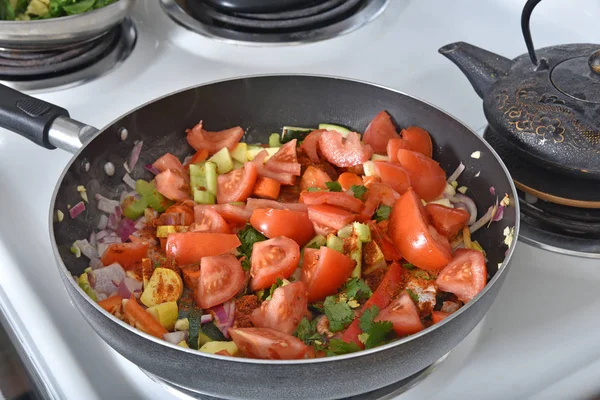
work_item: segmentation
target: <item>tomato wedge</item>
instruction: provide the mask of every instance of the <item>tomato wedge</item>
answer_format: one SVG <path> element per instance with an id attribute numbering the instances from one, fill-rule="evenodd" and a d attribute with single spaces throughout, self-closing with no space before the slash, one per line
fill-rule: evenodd
<path id="1" fill-rule="evenodd" d="M 256 242 L 253 246 L 250 276 L 251 274 L 250 288 L 254 291 L 271 287 L 276 282 L 277 278 L 283 279 L 287 278 L 294 272 L 298 265 L 300 257 L 300 249 L 297 243 L 292 239 L 285 237 L 279 237 L 260 242 Z"/>
<path id="2" fill-rule="evenodd" d="M 438 204 L 429 203 L 424 207 L 430 217 L 433 225 L 437 231 L 449 239 L 453 239 L 466 225 L 471 215 L 466 210 L 448 207 Z"/>
<path id="3" fill-rule="evenodd" d="M 418 196 L 411 187 L 396 203 L 392 210 L 389 221 L 389 231 L 392 241 L 405 259 L 416 266 L 426 270 L 436 272 L 448 264 L 452 258 L 450 246 L 447 238 L 439 234 L 434 227 L 428 224 L 425 210 Z"/>
<path id="4" fill-rule="evenodd" d="M 432 322 L 435 324 L 440 322 L 446 318 L 451 314 L 446 312 L 440 311 L 432 311 L 431 315 L 432 319 Z"/>
<path id="5" fill-rule="evenodd" d="M 309 133 L 304 140 L 301 145 L 302 150 L 307 154 L 311 161 L 316 163 L 320 161 L 318 153 L 318 148 L 321 135 L 326 130 L 316 130 Z"/>
<path id="6" fill-rule="evenodd" d="M 154 162 L 152 166 L 158 170 L 158 171 L 163 172 L 170 169 L 178 171 L 182 174 L 184 173 L 183 165 L 178 158 L 170 153 L 166 153 Z"/>
<path id="7" fill-rule="evenodd" d="M 314 205 L 308 206 L 308 215 L 313 224 L 316 224 L 338 230 L 347 225 L 355 220 L 356 215 L 350 212 L 334 206 L 326 204 L 320 204 L 318 205 Z"/>
<path id="8" fill-rule="evenodd" d="M 410 150 L 418 152 L 430 158 L 432 157 L 432 141 L 430 136 L 428 132 L 420 127 L 415 126 L 411 126 L 402 130 L 401 133 L 402 139 L 410 144 Z"/>
<path id="9" fill-rule="evenodd" d="M 275 200 L 279 197 L 281 188 L 281 184 L 273 179 L 264 177 L 259 177 L 257 180 L 252 193 L 255 196 Z"/>
<path id="10" fill-rule="evenodd" d="M 401 255 L 392 243 L 386 234 L 384 234 L 379 226 L 376 221 L 371 220 L 368 223 L 371 232 L 372 238 L 379 247 L 383 254 L 386 261 L 399 261 L 402 257 Z"/>
<path id="11" fill-rule="evenodd" d="M 294 139 L 280 147 L 280 149 L 266 162 L 265 167 L 271 171 L 289 174 L 297 176 L 301 176 L 301 165 L 298 163 L 296 150 L 297 140 Z"/>
<path id="12" fill-rule="evenodd" d="M 308 166 L 301 179 L 299 187 L 301 191 L 306 191 L 309 187 L 313 187 L 321 189 L 327 189 L 326 182 L 330 182 L 331 180 L 330 176 L 325 172 L 313 166 Z"/>
<path id="13" fill-rule="evenodd" d="M 289 173 L 279 172 L 273 171 L 265 166 L 265 160 L 268 156 L 268 153 L 265 149 L 256 156 L 252 162 L 256 165 L 257 171 L 259 176 L 270 178 L 275 180 L 284 185 L 292 185 L 295 183 L 296 177 Z"/>
<path id="14" fill-rule="evenodd" d="M 188 166 L 192 164 L 200 163 L 204 161 L 208 158 L 208 151 L 205 149 L 200 149 L 190 158 L 185 162 L 184 166 Z"/>
<path id="15" fill-rule="evenodd" d="M 367 127 L 363 135 L 363 140 L 365 143 L 370 145 L 375 153 L 385 154 L 388 142 L 393 139 L 399 138 L 399 136 L 389 114 L 385 111 L 382 111 L 378 114 L 377 114 Z"/>
<path id="16" fill-rule="evenodd" d="M 364 207 L 360 215 L 360 221 L 369 221 L 379 206 L 382 204 L 393 206 L 400 197 L 400 194 L 395 191 L 389 184 L 374 181 L 364 184 L 368 189 L 364 198 Z"/>
<path id="17" fill-rule="evenodd" d="M 114 314 L 121 309 L 122 303 L 123 298 L 119 295 L 114 295 L 98 302 L 97 304 L 109 313 Z"/>
<path id="18" fill-rule="evenodd" d="M 399 149 L 413 150 L 411 144 L 407 141 L 403 139 L 393 139 L 388 142 L 387 147 L 387 153 L 390 162 L 398 162 L 397 154 Z"/>
<path id="19" fill-rule="evenodd" d="M 254 310 L 251 316 L 251 320 L 255 327 L 269 328 L 289 334 L 293 334 L 297 328 L 301 320 L 307 312 L 307 302 L 306 285 L 302 282 L 294 282 L 278 288 L 273 293 L 271 300 L 264 301 L 258 309 Z"/>
<path id="20" fill-rule="evenodd" d="M 236 257 L 230 254 L 224 254 L 217 256 L 209 256 L 201 258 L 200 271 L 200 277 L 198 283 L 198 287 L 195 293 L 196 297 L 196 303 L 203 309 L 209 308 L 223 303 L 234 297 L 245 285 L 245 275 L 240 262 Z"/>
<path id="21" fill-rule="evenodd" d="M 319 140 L 319 147 L 323 155 L 330 163 L 339 167 L 350 167 L 364 162 L 370 159 L 373 153 L 373 149 L 368 145 L 362 145 L 359 134 L 352 131 L 345 137 L 336 131 L 327 130 L 321 133 Z"/>
<path id="22" fill-rule="evenodd" d="M 175 204 L 167 209 L 159 218 L 162 225 L 191 225 L 194 221 L 194 213 L 193 209 L 190 205 L 184 204 Z"/>
<path id="23" fill-rule="evenodd" d="M 156 188 L 159 193 L 171 200 L 178 201 L 182 201 L 190 199 L 190 195 L 188 192 L 188 186 L 182 175 L 175 171 L 170 169 L 168 169 L 155 176 Z"/>
<path id="24" fill-rule="evenodd" d="M 408 150 L 400 149 L 398 152 L 398 160 L 401 165 L 408 173 L 412 186 L 419 196 L 427 202 L 433 201 L 441 196 L 446 186 L 446 175 L 444 171 L 437 162 L 427 157 L 420 153 Z"/>
<path id="25" fill-rule="evenodd" d="M 349 211 L 357 213 L 361 211 L 363 207 L 362 201 L 353 196 L 343 192 L 327 192 L 324 191 L 320 192 L 302 192 L 300 199 L 304 204 L 310 205 L 327 204 L 340 207 Z"/>
<path id="26" fill-rule="evenodd" d="M 169 332 L 155 319 L 155 318 L 142 307 L 138 303 L 133 294 L 131 297 L 126 303 L 124 307 L 124 320 L 134 327 L 146 333 L 163 340 L 163 335 Z"/>
<path id="27" fill-rule="evenodd" d="M 206 131 L 203 128 L 202 120 L 198 124 L 191 129 L 186 130 L 188 143 L 196 150 L 206 149 L 211 156 L 226 146 L 230 151 L 233 150 L 244 134 L 244 130 L 240 126 L 215 132 Z"/>
<path id="28" fill-rule="evenodd" d="M 357 186 L 363 185 L 363 181 L 362 180 L 356 173 L 348 172 L 344 172 L 338 177 L 338 181 L 342 187 L 344 191 L 350 190 L 352 186 L 356 185 Z"/>
<path id="29" fill-rule="evenodd" d="M 340 287 L 346 282 L 355 266 L 355 262 L 347 256 L 333 249 L 323 246 L 319 250 L 310 248 L 304 249 L 303 263 L 302 270 L 301 281 L 306 283 L 309 304 L 324 299 L 327 295 L 335 294 Z"/>
<path id="30" fill-rule="evenodd" d="M 226 174 L 218 176 L 217 180 L 218 184 L 217 193 L 217 202 L 221 204 L 225 203 L 246 201 L 249 196 L 251 195 L 258 176 L 256 163 L 246 162 L 243 169 L 242 168 L 234 170 Z"/>
<path id="31" fill-rule="evenodd" d="M 262 199 L 248 198 L 246 205 L 246 210 L 252 211 L 261 208 L 286 209 L 296 211 L 307 211 L 307 205 L 300 203 L 288 203 L 280 202 L 266 199 Z"/>
<path id="32" fill-rule="evenodd" d="M 293 240 L 300 246 L 307 244 L 315 235 L 314 229 L 307 212 L 262 208 L 254 211 L 250 220 L 253 227 L 269 238 L 275 238 L 280 236 L 284 236 Z"/>
<path id="33" fill-rule="evenodd" d="M 168 236 L 166 246 L 166 255 L 175 260 L 178 265 L 192 264 L 198 262 L 204 257 L 220 255 L 232 251 L 238 247 L 241 243 L 236 235 L 232 234 L 197 232 L 186 232 L 184 233 L 173 233 Z"/>
<path id="34" fill-rule="evenodd" d="M 468 249 L 459 249 L 454 252 L 453 257 L 449 264 L 441 271 L 436 281 L 439 289 L 443 291 L 453 293 L 460 300 L 465 303 L 470 301 L 485 288 L 487 277 L 487 271 L 484 256 L 480 251 Z"/>
<path id="35" fill-rule="evenodd" d="M 379 161 L 375 161 L 375 165 L 379 173 L 382 183 L 389 184 L 398 194 L 404 194 L 411 185 L 411 181 L 407 172 L 404 168 L 397 164 L 391 162 Z"/>
<path id="36" fill-rule="evenodd" d="M 425 328 L 420 318 L 418 309 L 408 293 L 404 292 L 395 300 L 382 310 L 380 312 L 374 320 L 375 322 L 384 321 L 389 321 L 393 324 L 393 329 L 398 336 L 403 336 L 417 333 Z"/>
<path id="37" fill-rule="evenodd" d="M 231 229 L 225 220 L 218 212 L 211 208 L 205 208 L 200 210 L 195 215 L 196 219 L 195 223 L 191 224 L 190 231 L 197 232 L 229 233 L 231 233 Z"/>
<path id="38" fill-rule="evenodd" d="M 301 340 L 289 334 L 268 328 L 239 328 L 228 330 L 233 340 L 243 355 L 249 358 L 262 359 L 297 359 L 308 358 L 312 353 L 311 349 Z"/>
<path id="39" fill-rule="evenodd" d="M 196 205 L 194 208 L 196 222 L 202 220 L 202 213 L 204 209 L 210 209 L 214 210 L 222 216 L 228 223 L 235 224 L 243 224 L 249 221 L 252 214 L 252 211 L 243 206 L 239 206 L 230 204 L 220 204 L 216 205 Z"/>
<path id="40" fill-rule="evenodd" d="M 148 242 L 143 242 L 141 243 L 115 243 L 108 246 L 101 258 L 102 263 L 106 266 L 110 265 L 114 263 L 118 263 L 126 270 L 132 268 L 136 263 L 141 261 L 145 257 L 147 256 L 148 248 Z"/>

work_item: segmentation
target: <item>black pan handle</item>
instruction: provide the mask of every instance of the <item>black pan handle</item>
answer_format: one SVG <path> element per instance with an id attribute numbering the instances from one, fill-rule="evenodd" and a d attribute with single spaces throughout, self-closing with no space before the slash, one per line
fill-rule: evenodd
<path id="1" fill-rule="evenodd" d="M 73 153 L 83 146 L 97 131 L 97 129 L 69 118 L 69 114 L 66 109 L 30 96 L 0 84 L 0 126 L 17 133 L 39 145 L 48 149 L 54 149 L 58 147 Z"/>

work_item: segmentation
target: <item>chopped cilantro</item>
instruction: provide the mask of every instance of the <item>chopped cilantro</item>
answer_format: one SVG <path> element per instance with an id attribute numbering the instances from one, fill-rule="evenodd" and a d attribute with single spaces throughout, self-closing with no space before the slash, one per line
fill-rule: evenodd
<path id="1" fill-rule="evenodd" d="M 307 192 L 317 192 L 322 190 L 322 189 L 315 187 L 309 187 L 308 189 L 307 187 Z"/>
<path id="2" fill-rule="evenodd" d="M 328 189 L 332 192 L 340 192 L 342 191 L 342 187 L 340 183 L 336 181 L 337 182 L 326 182 L 326 185 Z"/>
<path id="3" fill-rule="evenodd" d="M 362 200 L 365 193 L 366 193 L 367 189 L 365 186 L 361 185 L 352 185 L 350 189 L 353 193 L 355 198 Z"/>
<path id="4" fill-rule="evenodd" d="M 385 321 L 373 322 L 379 313 L 379 309 L 377 306 L 373 306 L 364 311 L 359 320 L 359 326 L 363 332 L 362 337 L 358 337 L 364 344 L 367 349 L 378 346 L 384 343 L 388 335 L 392 330 L 393 326 L 390 321 Z"/>
<path id="5" fill-rule="evenodd" d="M 241 259 L 241 264 L 244 271 L 249 271 L 251 267 L 251 266 L 250 262 L 248 258 L 244 257 L 245 258 Z"/>
<path id="6" fill-rule="evenodd" d="M 411 263 L 407 263 L 403 264 L 403 266 L 405 269 L 411 270 L 415 268 L 415 266 Z"/>
<path id="7" fill-rule="evenodd" d="M 283 285 L 284 282 L 279 278 L 277 278 L 276 283 L 273 284 L 268 292 L 265 290 L 262 301 L 266 300 L 270 300 L 272 297 L 275 290 Z"/>
<path id="8" fill-rule="evenodd" d="M 419 279 L 428 280 L 433 280 L 436 278 L 430 274 L 426 271 L 419 269 L 416 268 L 411 271 L 411 275 Z"/>
<path id="9" fill-rule="evenodd" d="M 406 291 L 414 302 L 418 302 L 419 301 L 419 297 L 416 293 L 409 289 L 406 289 Z"/>
<path id="10" fill-rule="evenodd" d="M 322 339 L 321 335 L 316 331 L 316 326 L 318 319 L 316 318 L 309 322 L 307 318 L 303 318 L 300 322 L 297 329 L 294 334 L 294 335 L 308 344 L 312 341 Z"/>
<path id="11" fill-rule="evenodd" d="M 362 349 L 355 343 L 348 343 L 340 339 L 331 339 L 329 342 L 329 351 L 335 355 L 341 355 L 359 351 Z"/>
<path id="12" fill-rule="evenodd" d="M 238 232 L 238 236 L 240 240 L 241 244 L 237 249 L 244 257 L 245 255 L 245 260 L 242 260 L 242 267 L 246 270 L 250 270 L 250 259 L 252 254 L 252 250 L 254 243 L 268 239 L 249 224 L 247 224 L 243 229 Z"/>
<path id="13" fill-rule="evenodd" d="M 349 299 L 361 300 L 371 298 L 372 292 L 368 285 L 361 279 L 355 277 L 348 281 L 345 285 L 345 289 L 346 294 Z"/>
<path id="14" fill-rule="evenodd" d="M 383 204 L 377 208 L 374 217 L 377 222 L 381 222 L 388 219 L 392 209 L 393 208 L 387 205 Z"/>
<path id="15" fill-rule="evenodd" d="M 354 319 L 354 313 L 346 301 L 339 300 L 337 296 L 328 296 L 323 303 L 325 313 L 329 321 L 330 329 L 331 332 L 338 332 L 346 328 Z"/>

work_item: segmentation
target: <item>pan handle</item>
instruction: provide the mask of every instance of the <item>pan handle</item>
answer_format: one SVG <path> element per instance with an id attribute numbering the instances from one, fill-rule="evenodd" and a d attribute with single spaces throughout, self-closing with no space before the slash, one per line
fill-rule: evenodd
<path id="1" fill-rule="evenodd" d="M 98 130 L 92 127 L 69 118 L 68 111 L 60 107 L 17 91 L 4 85 L 0 84 L 0 126 L 15 132 L 39 145 L 48 149 L 60 148 L 73 153 L 80 149 Z"/>

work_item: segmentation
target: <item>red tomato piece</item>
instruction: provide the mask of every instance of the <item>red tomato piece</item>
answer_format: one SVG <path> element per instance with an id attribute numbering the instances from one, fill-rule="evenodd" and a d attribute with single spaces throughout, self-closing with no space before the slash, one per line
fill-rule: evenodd
<path id="1" fill-rule="evenodd" d="M 306 283 L 308 298 L 308 302 L 311 303 L 324 299 L 328 295 L 335 294 L 340 287 L 346 282 L 355 266 L 355 262 L 347 256 L 337 251 L 327 247 L 323 246 L 318 250 L 310 248 L 304 249 L 304 254 L 302 270 L 301 281 Z"/>
<path id="2" fill-rule="evenodd" d="M 418 152 L 430 158 L 432 157 L 432 141 L 430 136 L 428 132 L 420 127 L 415 126 L 411 126 L 407 128 L 402 130 L 401 133 L 402 139 L 406 141 L 410 144 L 410 150 Z"/>
<path id="3" fill-rule="evenodd" d="M 230 204 L 220 204 L 216 205 L 197 205 L 194 207 L 195 217 L 196 222 L 202 220 L 202 211 L 205 209 L 212 209 L 219 213 L 228 223 L 235 224 L 243 224 L 249 221 L 252 214 L 252 211 L 243 206 L 234 205 Z"/>
<path id="4" fill-rule="evenodd" d="M 338 181 L 342 187 L 344 191 L 350 190 L 352 186 L 358 186 L 363 185 L 363 181 L 362 180 L 356 173 L 348 172 L 344 172 L 338 177 Z"/>
<path id="5" fill-rule="evenodd" d="M 391 139 L 387 145 L 387 153 L 390 162 L 398 162 L 397 154 L 399 149 L 413 150 L 410 143 L 403 139 Z"/>
<path id="6" fill-rule="evenodd" d="M 364 197 L 365 204 L 360 216 L 360 221 L 366 221 L 370 219 L 381 204 L 392 206 L 395 204 L 396 200 L 400 198 L 400 194 L 395 191 L 389 184 L 374 181 L 364 184 L 368 189 Z"/>
<path id="7" fill-rule="evenodd" d="M 370 159 L 373 153 L 373 149 L 368 145 L 363 145 L 360 140 L 359 133 L 351 132 L 345 137 L 336 131 L 323 131 L 319 139 L 319 146 L 322 153 L 328 162 L 339 167 L 351 167 L 355 165 L 360 164 Z"/>
<path id="8" fill-rule="evenodd" d="M 163 340 L 163 335 L 169 332 L 156 320 L 156 319 L 141 306 L 138 303 L 133 294 L 131 297 L 126 303 L 124 307 L 124 320 L 134 327 L 148 334 Z"/>
<path id="9" fill-rule="evenodd" d="M 347 225 L 355 220 L 356 215 L 350 212 L 334 206 L 326 204 L 320 204 L 318 205 L 313 205 L 308 207 L 308 215 L 311 221 L 317 224 L 338 230 Z"/>
<path id="10" fill-rule="evenodd" d="M 243 169 L 242 168 L 234 170 L 226 174 L 218 176 L 217 180 L 218 184 L 217 193 L 217 203 L 244 202 L 251 195 L 258 176 L 256 163 L 246 162 Z"/>
<path id="11" fill-rule="evenodd" d="M 132 268 L 136 263 L 141 261 L 143 257 L 147 257 L 148 247 L 148 242 L 143 242 L 141 243 L 115 243 L 108 246 L 101 258 L 102 263 L 106 266 L 110 265 L 114 263 L 119 263 L 125 270 Z"/>
<path id="12" fill-rule="evenodd" d="M 295 183 L 296 177 L 289 173 L 279 172 L 273 171 L 266 167 L 264 163 L 265 159 L 269 156 L 267 150 L 263 150 L 254 158 L 253 162 L 256 166 L 257 170 L 259 176 L 265 177 L 273 179 L 277 181 L 283 185 L 294 185 Z"/>
<path id="13" fill-rule="evenodd" d="M 382 183 L 388 184 L 397 192 L 402 195 L 406 192 L 411 185 L 411 181 L 407 172 L 404 168 L 397 164 L 390 162 L 380 161 L 376 161 L 375 165 L 379 173 Z"/>
<path id="14" fill-rule="evenodd" d="M 205 208 L 196 213 L 196 222 L 190 226 L 190 231 L 197 232 L 229 233 L 231 233 L 231 229 L 225 220 L 218 212 L 211 208 Z"/>
<path id="15" fill-rule="evenodd" d="M 262 359 L 277 359 L 281 360 L 288 359 L 297 359 L 308 358 L 311 353 L 311 349 L 301 340 L 291 335 L 268 328 L 238 328 L 228 330 L 233 340 L 243 355 L 249 358 Z"/>
<path id="16" fill-rule="evenodd" d="M 236 249 L 241 243 L 236 235 L 232 234 L 197 232 L 186 232 L 184 233 L 173 233 L 168 236 L 166 246 L 166 255 L 174 260 L 179 265 L 191 264 L 198 262 L 204 257 L 215 256 L 230 252 Z"/>
<path id="17" fill-rule="evenodd" d="M 195 155 L 194 155 L 185 162 L 184 166 L 188 166 L 192 164 L 200 163 L 204 161 L 208 158 L 208 151 L 205 149 L 201 149 L 197 151 Z"/>
<path id="18" fill-rule="evenodd" d="M 372 220 L 368 222 L 373 240 L 374 240 L 381 250 L 383 254 L 386 261 L 399 261 L 402 257 L 390 240 L 386 234 L 385 236 L 381 229 L 375 221 Z"/>
<path id="19" fill-rule="evenodd" d="M 471 300 L 484 289 L 487 281 L 487 271 L 484 256 L 480 251 L 468 249 L 459 249 L 454 252 L 452 260 L 448 264 L 440 273 L 436 281 L 439 289 L 443 291 L 453 293 L 460 300 L 465 303 Z"/>
<path id="20" fill-rule="evenodd" d="M 298 245 L 294 240 L 283 236 L 255 243 L 253 247 L 251 262 L 251 279 L 250 286 L 252 291 L 269 288 L 276 282 L 277 278 L 284 279 L 289 277 L 294 272 L 298 265 L 300 257 L 300 249 Z"/>
<path id="21" fill-rule="evenodd" d="M 296 150 L 297 140 L 294 139 L 280 147 L 280 149 L 266 162 L 265 167 L 271 171 L 289 174 L 297 176 L 301 176 L 301 165 L 298 163 Z"/>
<path id="22" fill-rule="evenodd" d="M 296 211 L 307 211 L 307 205 L 300 203 L 285 203 L 266 199 L 262 199 L 248 198 L 246 205 L 247 210 L 252 211 L 262 208 L 285 209 Z"/>
<path id="23" fill-rule="evenodd" d="M 404 292 L 395 300 L 380 312 L 374 320 L 375 322 L 384 321 L 391 321 L 394 330 L 398 336 L 403 336 L 417 333 L 425 328 L 420 318 L 418 309 L 408 293 Z"/>
<path id="24" fill-rule="evenodd" d="M 175 204 L 167 209 L 159 218 L 162 225 L 191 225 L 194 221 L 194 213 L 193 209 L 190 205 L 184 204 Z"/>
<path id="25" fill-rule="evenodd" d="M 152 166 L 158 170 L 158 171 L 163 172 L 170 169 L 178 171 L 183 175 L 184 173 L 183 165 L 178 158 L 170 153 L 166 153 L 154 162 Z"/>
<path id="26" fill-rule="evenodd" d="M 313 166 L 308 166 L 301 179 L 299 187 L 301 191 L 306 191 L 309 187 L 313 187 L 321 189 L 327 189 L 326 182 L 330 182 L 331 180 L 330 176 L 325 172 Z"/>
<path id="27" fill-rule="evenodd" d="M 300 246 L 307 244 L 315 235 L 312 223 L 309 218 L 307 212 L 262 208 L 254 211 L 250 220 L 253 227 L 269 238 L 274 238 L 284 236 L 293 240 Z"/>
<path id="28" fill-rule="evenodd" d="M 244 134 L 244 130 L 240 126 L 215 132 L 210 132 L 203 129 L 202 122 L 201 120 L 198 124 L 191 129 L 186 130 L 188 143 L 196 150 L 206 149 L 211 156 L 226 146 L 230 151 L 234 149 Z"/>
<path id="29" fill-rule="evenodd" d="M 316 130 L 309 133 L 304 140 L 301 145 L 301 147 L 308 156 L 312 162 L 316 163 L 320 161 L 318 153 L 319 143 L 321 135 L 326 130 Z"/>
<path id="30" fill-rule="evenodd" d="M 195 293 L 196 297 L 196 303 L 203 309 L 209 308 L 223 303 L 234 297 L 245 285 L 245 275 L 240 262 L 236 257 L 230 254 L 224 254 L 217 256 L 209 256 L 201 258 L 200 269 L 200 277 L 198 283 L 198 287 Z"/>
<path id="31" fill-rule="evenodd" d="M 430 217 L 433 225 L 438 232 L 450 239 L 453 239 L 466 225 L 471 215 L 466 210 L 455 208 L 451 208 L 438 204 L 429 203 L 424 207 Z"/>
<path id="32" fill-rule="evenodd" d="M 405 259 L 416 266 L 429 271 L 436 272 L 448 264 L 452 258 L 450 246 L 448 240 L 437 232 L 434 227 L 428 224 L 425 210 L 418 196 L 411 187 L 396 203 L 392 210 L 389 221 L 389 231 L 392 241 Z"/>
<path id="33" fill-rule="evenodd" d="M 389 141 L 400 137 L 398 134 L 389 114 L 385 111 L 382 111 L 378 114 L 377 114 L 367 127 L 363 135 L 363 139 L 364 143 L 369 144 L 375 153 L 385 154 L 387 145 Z"/>
<path id="34" fill-rule="evenodd" d="M 446 186 L 446 175 L 444 171 L 437 162 L 427 157 L 420 153 L 408 150 L 400 149 L 398 152 L 398 160 L 401 165 L 408 173 L 412 186 L 419 196 L 427 202 L 433 201 L 441 196 Z"/>
<path id="35" fill-rule="evenodd" d="M 450 313 L 439 311 L 432 311 L 431 315 L 432 319 L 432 322 L 435 324 L 440 322 L 446 318 L 450 315 Z"/>
<path id="36" fill-rule="evenodd" d="M 302 282 L 294 282 L 278 288 L 273 292 L 272 299 L 263 302 L 259 308 L 254 310 L 251 316 L 251 320 L 255 327 L 264 328 L 269 328 L 292 335 L 296 330 L 301 320 L 307 312 L 307 302 L 306 285 Z"/>
<path id="37" fill-rule="evenodd" d="M 362 210 L 363 204 L 361 200 L 353 196 L 343 192 L 323 192 L 302 192 L 300 200 L 305 204 L 310 205 L 327 204 L 340 207 L 352 212 L 358 213 Z"/>
<path id="38" fill-rule="evenodd" d="M 281 188 L 281 184 L 273 179 L 264 177 L 259 177 L 257 180 L 252 194 L 255 196 L 269 199 L 274 200 L 279 197 Z"/>
<path id="39" fill-rule="evenodd" d="M 156 189 L 160 193 L 171 200 L 178 201 L 182 201 L 190 199 L 189 189 L 183 176 L 171 169 L 168 169 L 155 176 Z"/>

